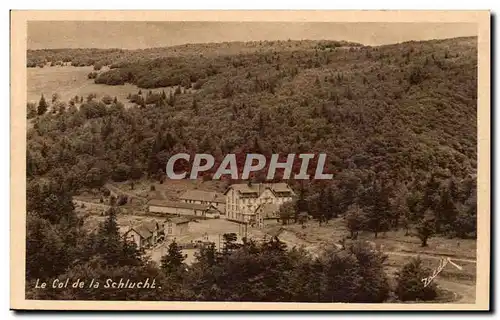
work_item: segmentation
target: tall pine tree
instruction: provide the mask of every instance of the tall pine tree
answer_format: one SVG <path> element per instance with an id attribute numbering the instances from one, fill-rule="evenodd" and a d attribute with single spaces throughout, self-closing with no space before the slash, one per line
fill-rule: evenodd
<path id="1" fill-rule="evenodd" d="M 37 111 L 38 115 L 42 115 L 45 114 L 48 109 L 48 105 L 45 99 L 43 94 L 42 94 L 39 102 Z"/>
<path id="2" fill-rule="evenodd" d="M 167 254 L 161 258 L 161 268 L 167 276 L 182 271 L 184 264 L 185 257 L 182 253 L 181 249 L 175 241 L 174 241 L 169 245 Z"/>

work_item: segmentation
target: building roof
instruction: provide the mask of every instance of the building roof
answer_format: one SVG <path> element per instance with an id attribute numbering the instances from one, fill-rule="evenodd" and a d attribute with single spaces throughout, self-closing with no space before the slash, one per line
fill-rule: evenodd
<path id="1" fill-rule="evenodd" d="M 125 233 L 127 233 L 133 230 L 143 238 L 146 239 L 150 238 L 153 234 L 153 232 L 158 230 L 159 228 L 157 221 L 151 220 L 149 221 L 145 221 L 137 225 L 130 227 L 128 231 Z"/>
<path id="2" fill-rule="evenodd" d="M 159 229 L 159 225 L 156 221 L 152 220 L 150 221 L 145 221 L 140 225 L 142 225 L 150 231 L 152 232 Z"/>
<path id="3" fill-rule="evenodd" d="M 182 194 L 179 198 L 183 200 L 188 200 L 201 201 L 210 202 L 225 203 L 225 198 L 223 194 L 217 192 L 213 192 L 200 190 L 188 190 Z"/>
<path id="4" fill-rule="evenodd" d="M 131 227 L 130 228 L 125 234 L 127 234 L 133 231 L 138 234 L 141 238 L 147 239 L 151 237 L 153 234 L 149 229 L 144 226 L 140 225 Z"/>
<path id="5" fill-rule="evenodd" d="M 180 224 L 189 223 L 190 221 L 189 219 L 181 217 L 173 217 L 166 220 L 169 221 L 170 221 L 176 224 Z"/>
<path id="6" fill-rule="evenodd" d="M 281 193 L 281 192 L 286 193 L 290 192 L 293 193 L 293 190 L 289 187 L 287 183 L 274 183 L 276 184 L 272 184 L 271 188 L 274 192 L 278 192 Z"/>
<path id="7" fill-rule="evenodd" d="M 294 195 L 293 190 L 289 187 L 287 183 L 263 183 L 249 184 L 245 183 L 243 184 L 234 184 L 229 187 L 226 191 L 226 194 L 231 188 L 243 194 L 256 197 L 260 196 L 264 191 L 268 189 L 272 191 L 275 195 L 280 196 L 279 194 L 283 194 L 284 192 L 287 196 Z"/>
<path id="8" fill-rule="evenodd" d="M 167 207 L 174 208 L 188 209 L 197 210 L 208 210 L 211 206 L 212 205 L 206 204 L 198 204 L 190 203 L 178 202 L 162 200 L 154 199 L 148 202 L 148 205 L 151 206 Z"/>

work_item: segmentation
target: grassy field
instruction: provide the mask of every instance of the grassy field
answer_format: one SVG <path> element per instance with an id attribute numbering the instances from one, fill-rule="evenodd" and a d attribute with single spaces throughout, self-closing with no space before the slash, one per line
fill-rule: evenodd
<path id="1" fill-rule="evenodd" d="M 56 93 L 60 96 L 60 101 L 67 102 L 76 95 L 85 97 L 90 94 L 95 93 L 99 99 L 106 95 L 116 98 L 127 106 L 131 106 L 127 99 L 128 94 L 138 93 L 139 89 L 136 85 L 128 84 L 116 86 L 110 86 L 99 84 L 95 84 L 93 79 L 88 79 L 88 74 L 93 71 L 93 66 L 82 67 L 60 66 L 55 67 L 31 68 L 27 68 L 27 101 L 37 103 L 42 93 L 49 102 L 53 94 Z M 172 88 L 165 87 L 151 90 L 154 92 L 160 92 L 164 89 L 167 95 Z"/>
<path id="2" fill-rule="evenodd" d="M 223 193 L 228 185 L 224 182 L 216 180 L 202 181 L 201 179 L 195 180 L 173 180 L 167 179 L 162 185 L 156 181 L 142 180 L 135 182 L 133 191 L 130 187 L 130 183 L 126 182 L 122 183 L 112 183 L 125 192 L 131 193 L 139 197 L 150 199 L 178 200 L 178 197 L 187 190 L 195 190 L 214 191 Z M 154 186 L 155 191 L 151 191 L 151 186 Z"/>

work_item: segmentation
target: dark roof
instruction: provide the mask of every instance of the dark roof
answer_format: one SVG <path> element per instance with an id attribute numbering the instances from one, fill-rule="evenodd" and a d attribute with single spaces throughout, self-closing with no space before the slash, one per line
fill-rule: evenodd
<path id="1" fill-rule="evenodd" d="M 233 184 L 227 189 L 225 193 L 232 188 L 240 193 L 257 197 L 261 194 L 267 189 L 271 190 L 274 194 L 279 193 L 285 193 L 290 195 L 294 195 L 293 190 L 289 187 L 287 183 L 258 183 L 254 184 Z"/>
<path id="2" fill-rule="evenodd" d="M 147 239 L 151 237 L 152 236 L 152 232 L 150 231 L 145 227 L 141 225 L 137 226 L 135 226 L 130 228 L 126 233 L 127 234 L 132 231 L 135 231 L 140 236 L 145 239 Z"/>
<path id="3" fill-rule="evenodd" d="M 153 235 L 153 232 L 158 230 L 159 226 L 157 222 L 153 220 L 151 221 L 145 221 L 137 225 L 130 228 L 126 233 L 131 232 L 129 231 L 133 230 L 142 237 L 142 238 L 147 239 Z"/>
<path id="4" fill-rule="evenodd" d="M 225 198 L 223 194 L 217 192 L 213 192 L 200 190 L 188 190 L 182 194 L 179 198 L 183 200 L 188 200 L 201 201 L 210 202 L 225 203 Z"/>
<path id="5" fill-rule="evenodd" d="M 196 210 L 206 210 L 208 209 L 212 206 L 208 204 L 195 204 L 191 203 L 177 202 L 162 200 L 153 199 L 148 202 L 148 205 L 151 206 L 167 207 L 176 208 L 180 208 Z"/>

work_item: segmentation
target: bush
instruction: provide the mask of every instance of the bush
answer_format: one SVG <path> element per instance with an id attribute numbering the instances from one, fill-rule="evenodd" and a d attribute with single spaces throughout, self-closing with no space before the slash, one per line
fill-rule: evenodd
<path id="1" fill-rule="evenodd" d="M 144 102 L 144 100 L 141 95 L 135 94 L 131 95 L 131 96 L 129 100 L 131 103 L 135 103 L 139 105 L 142 105 Z"/>
<path id="2" fill-rule="evenodd" d="M 422 266 L 422 261 L 418 258 L 414 258 L 403 267 L 397 274 L 397 283 L 396 294 L 400 301 L 427 301 L 434 300 L 437 295 L 436 286 L 432 281 L 428 286 L 424 287 L 424 283 L 422 279 L 427 277 L 432 274 L 430 270 Z"/>
<path id="3" fill-rule="evenodd" d="M 157 93 L 153 93 L 149 95 L 148 95 L 145 101 L 146 104 L 154 104 L 159 103 L 162 99 L 162 95 Z"/>
<path id="4" fill-rule="evenodd" d="M 408 80 L 411 85 L 417 85 L 423 82 L 428 76 L 426 72 L 420 67 L 416 67 L 412 68 L 409 74 Z"/>
<path id="5" fill-rule="evenodd" d="M 125 195 L 121 195 L 118 197 L 117 204 L 119 206 L 120 206 L 124 205 L 128 203 L 128 197 Z"/>
<path id="6" fill-rule="evenodd" d="M 102 187 L 101 192 L 103 195 L 103 196 L 108 197 L 109 197 L 111 193 L 109 189 L 105 188 L 103 188 Z"/>
<path id="7" fill-rule="evenodd" d="M 107 115 L 107 110 L 105 104 L 101 102 L 99 103 L 98 103 L 94 101 L 90 101 L 81 105 L 80 110 L 80 111 L 87 119 L 98 118 L 102 117 L 106 115 Z"/>
<path id="8" fill-rule="evenodd" d="M 27 119 L 30 119 L 36 117 L 37 113 L 37 107 L 35 103 L 33 103 L 29 102 L 28 104 L 27 102 Z"/>
<path id="9" fill-rule="evenodd" d="M 112 179 L 116 182 L 120 182 L 125 181 L 128 179 L 130 172 L 130 168 L 128 165 L 124 164 L 119 164 L 112 173 Z"/>
<path id="10" fill-rule="evenodd" d="M 130 179 L 132 179 L 136 180 L 141 178 L 143 174 L 143 171 L 138 167 L 132 166 L 130 169 L 129 175 Z"/>
<path id="11" fill-rule="evenodd" d="M 200 79 L 196 81 L 196 82 L 192 84 L 192 88 L 196 90 L 202 89 L 200 88 L 202 87 L 204 82 Z"/>
<path id="12" fill-rule="evenodd" d="M 112 103 L 113 102 L 113 98 L 110 96 L 109 95 L 105 95 L 101 100 L 104 104 L 108 105 Z"/>
<path id="13" fill-rule="evenodd" d="M 108 71 L 100 74 L 99 75 L 99 76 L 95 78 L 95 83 L 99 84 L 114 85 L 122 85 L 126 83 L 129 79 L 128 74 L 120 69 L 112 69 Z"/>

